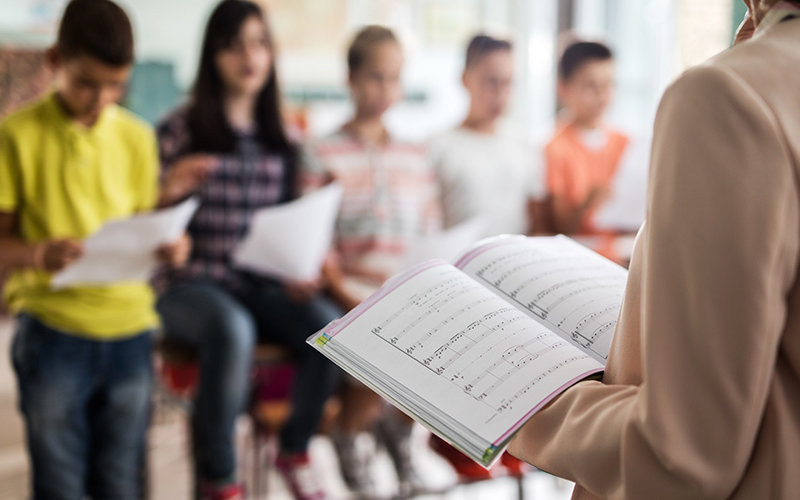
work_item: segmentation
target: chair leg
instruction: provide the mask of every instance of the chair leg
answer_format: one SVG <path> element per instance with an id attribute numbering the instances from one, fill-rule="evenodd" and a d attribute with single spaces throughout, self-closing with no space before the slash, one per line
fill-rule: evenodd
<path id="1" fill-rule="evenodd" d="M 269 486 L 267 464 L 269 463 L 268 452 L 268 437 L 263 428 L 253 419 L 252 424 L 252 486 L 253 490 L 250 497 L 254 499 L 267 498 Z"/>
<path id="2" fill-rule="evenodd" d="M 251 498 L 256 499 L 261 497 L 262 493 L 260 482 L 260 473 L 259 469 L 261 460 L 260 457 L 262 452 L 260 440 L 260 436 L 256 427 L 258 425 L 251 420 L 251 441 L 252 445 L 251 456 L 251 483 L 252 491 Z"/>
<path id="3" fill-rule="evenodd" d="M 525 474 L 521 474 L 516 478 L 517 490 L 517 496 L 518 500 L 524 500 L 525 496 L 524 485 Z"/>

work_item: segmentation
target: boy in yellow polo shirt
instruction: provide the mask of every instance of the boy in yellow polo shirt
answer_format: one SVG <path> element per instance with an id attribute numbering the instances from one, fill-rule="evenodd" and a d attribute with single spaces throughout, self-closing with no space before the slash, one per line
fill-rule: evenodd
<path id="1" fill-rule="evenodd" d="M 133 62 L 133 35 L 127 15 L 109 0 L 72 0 L 65 9 L 56 44 L 48 56 L 58 75 L 55 92 L 0 122 L 0 268 L 13 270 L 3 294 L 18 320 L 12 355 L 20 390 L 20 407 L 26 421 L 27 439 L 33 472 L 32 487 L 33 499 L 136 498 L 140 496 L 138 479 L 148 418 L 151 380 L 150 333 L 157 324 L 153 294 L 145 282 L 52 290 L 49 284 L 51 274 L 66 268 L 82 254 L 81 241 L 108 220 L 152 209 L 157 199 L 157 150 L 154 134 L 148 126 L 113 103 L 121 97 Z M 187 257 L 189 242 L 184 239 L 160 250 L 163 258 L 176 266 Z"/>

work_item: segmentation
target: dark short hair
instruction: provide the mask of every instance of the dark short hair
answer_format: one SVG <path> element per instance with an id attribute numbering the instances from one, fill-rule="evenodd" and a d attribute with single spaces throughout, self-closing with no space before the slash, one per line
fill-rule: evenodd
<path id="1" fill-rule="evenodd" d="M 566 81 L 573 77 L 578 70 L 588 62 L 597 61 L 604 61 L 613 59 L 613 54 L 609 47 L 602 43 L 594 42 L 579 41 L 571 44 L 565 49 L 560 59 L 558 68 L 559 76 L 562 80 Z"/>
<path id="2" fill-rule="evenodd" d="M 372 49 L 381 44 L 387 42 L 391 42 L 399 45 L 399 41 L 395 35 L 390 29 L 383 26 L 371 25 L 360 30 L 355 36 L 349 46 L 347 54 L 347 61 L 349 73 L 351 74 L 359 70 L 368 58 Z"/>
<path id="3" fill-rule="evenodd" d="M 478 34 L 471 39 L 467 47 L 465 63 L 465 67 L 469 67 L 476 63 L 490 53 L 497 51 L 512 51 L 512 45 L 510 41 L 493 37 L 483 34 Z"/>
<path id="4" fill-rule="evenodd" d="M 119 6 L 109 0 L 71 0 L 66 7 L 61 20 L 56 45 L 62 57 L 69 58 L 84 55 L 95 58 L 106 64 L 119 67 L 131 64 L 134 58 L 133 32 L 129 18 Z"/>

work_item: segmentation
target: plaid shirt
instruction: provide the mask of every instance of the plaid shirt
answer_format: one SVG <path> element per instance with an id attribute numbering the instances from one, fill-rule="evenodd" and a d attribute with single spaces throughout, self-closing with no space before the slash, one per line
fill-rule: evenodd
<path id="1" fill-rule="evenodd" d="M 195 194 L 200 199 L 201 205 L 187 230 L 193 239 L 193 251 L 187 265 L 182 268 L 165 271 L 154 280 L 156 288 L 162 290 L 168 285 L 183 281 L 212 281 L 232 291 L 239 291 L 247 284 L 258 278 L 232 267 L 230 257 L 234 249 L 247 232 L 253 212 L 257 209 L 274 205 L 287 201 L 290 196 L 286 176 L 284 159 L 279 155 L 269 154 L 252 134 L 240 134 L 234 152 L 229 154 L 214 154 L 220 164 Z M 190 136 L 187 121 L 187 108 L 181 108 L 166 118 L 157 128 L 162 169 L 162 176 L 167 173 L 176 160 L 190 153 Z"/>

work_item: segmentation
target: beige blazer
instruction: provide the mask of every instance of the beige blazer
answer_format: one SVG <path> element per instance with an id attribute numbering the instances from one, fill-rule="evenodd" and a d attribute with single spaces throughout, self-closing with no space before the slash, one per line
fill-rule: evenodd
<path id="1" fill-rule="evenodd" d="M 713 498 L 800 499 L 800 284 L 797 271 L 800 252 L 800 18 L 781 23 L 754 40 L 735 47 L 681 77 L 666 92 L 656 118 L 648 202 L 648 218 L 638 237 L 621 314 L 603 382 L 583 382 L 573 387 L 527 423 L 513 443 L 511 451 L 544 470 L 576 482 L 576 498 L 675 499 Z"/>

